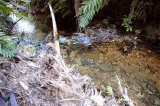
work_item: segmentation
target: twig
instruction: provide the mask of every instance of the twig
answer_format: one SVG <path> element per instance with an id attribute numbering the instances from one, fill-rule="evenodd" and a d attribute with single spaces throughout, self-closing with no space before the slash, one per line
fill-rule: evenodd
<path id="1" fill-rule="evenodd" d="M 82 102 L 82 100 L 78 99 L 73 99 L 75 98 L 71 99 L 66 99 L 60 100 L 60 102 L 71 101 L 78 101 Z"/>
<path id="2" fill-rule="evenodd" d="M 14 23 L 13 24 L 14 27 L 23 17 L 22 17 L 20 18 Z"/>
<path id="3" fill-rule="evenodd" d="M 125 102 L 130 106 L 134 106 L 133 102 L 132 101 L 128 96 L 127 92 L 127 88 L 125 87 L 123 91 L 123 87 L 121 85 L 120 78 L 119 80 L 118 76 L 116 76 L 118 81 L 118 89 L 120 94 L 124 99 Z"/>

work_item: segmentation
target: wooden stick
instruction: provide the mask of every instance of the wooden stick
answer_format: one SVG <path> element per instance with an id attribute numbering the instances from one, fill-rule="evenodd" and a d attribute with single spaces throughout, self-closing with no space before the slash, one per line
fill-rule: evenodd
<path id="1" fill-rule="evenodd" d="M 59 44 L 58 35 L 57 27 L 55 17 L 52 7 L 50 3 L 48 3 L 51 14 L 52 20 L 53 30 L 54 42 L 55 46 L 55 50 L 56 50 L 59 55 L 60 53 L 60 48 Z"/>
<path id="2" fill-rule="evenodd" d="M 125 86 L 124 90 L 121 84 L 120 80 L 118 76 L 115 77 L 117 77 L 118 85 L 118 89 L 120 94 L 123 98 L 125 102 L 126 102 L 128 106 L 135 106 L 133 102 L 128 96 L 127 92 L 127 88 Z"/>

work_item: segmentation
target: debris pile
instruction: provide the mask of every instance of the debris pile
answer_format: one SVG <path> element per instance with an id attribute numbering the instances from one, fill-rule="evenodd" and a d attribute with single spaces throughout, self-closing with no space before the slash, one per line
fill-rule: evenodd
<path id="1" fill-rule="evenodd" d="M 115 106 L 119 106 L 119 104 L 117 104 L 116 100 L 113 94 L 109 97 L 106 97 L 102 96 L 101 92 L 98 92 L 94 85 L 91 81 L 89 77 L 84 75 L 80 75 L 77 71 L 72 68 L 67 67 L 64 62 L 61 56 L 57 54 L 54 48 L 54 44 L 48 44 L 45 53 L 40 53 L 39 55 L 27 57 L 26 55 L 20 54 L 20 53 L 15 56 L 13 60 L 10 60 L 0 57 L 0 89 L 1 95 L 6 95 L 8 91 L 9 92 L 13 92 L 16 98 L 17 102 L 19 106 L 109 106 L 113 105 Z M 127 101 L 131 102 L 127 95 L 124 96 L 127 96 Z M 123 93 L 122 88 L 121 91 Z"/>

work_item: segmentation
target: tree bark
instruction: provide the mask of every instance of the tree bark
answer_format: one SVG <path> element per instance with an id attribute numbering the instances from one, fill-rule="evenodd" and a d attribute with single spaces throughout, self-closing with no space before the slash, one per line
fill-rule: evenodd
<path id="1" fill-rule="evenodd" d="M 79 0 L 74 0 L 74 5 L 75 15 L 78 10 L 80 6 L 81 1 Z"/>

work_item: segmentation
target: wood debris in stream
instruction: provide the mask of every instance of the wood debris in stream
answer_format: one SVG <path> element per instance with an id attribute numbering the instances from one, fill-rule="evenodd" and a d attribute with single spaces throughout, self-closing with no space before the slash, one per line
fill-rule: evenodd
<path id="1" fill-rule="evenodd" d="M 106 97 L 102 96 L 101 92 L 98 92 L 94 84 L 92 83 L 90 78 L 86 75 L 81 75 L 76 71 L 66 66 L 61 56 L 55 52 L 51 52 L 47 51 L 49 49 L 46 49 L 46 53 L 42 56 L 38 55 L 33 56 L 31 61 L 30 62 L 30 58 L 25 55 L 25 59 L 23 55 L 24 54 L 20 54 L 15 58 L 19 58 L 19 61 L 15 63 L 14 61 L 10 61 L 10 65 L 9 68 L 3 67 L 1 67 L 0 76 L 0 91 L 2 94 L 6 94 L 6 92 L 10 91 L 14 92 L 19 106 L 112 106 L 110 105 L 118 106 L 125 105 L 122 103 L 121 105 L 117 103 L 116 98 L 112 96 L 108 96 Z M 55 50 L 54 45 L 49 44 L 46 48 L 52 48 L 52 50 Z M 0 66 L 4 61 L 4 65 L 5 63 L 4 58 L 1 58 L 1 62 Z M 33 65 L 29 65 L 30 63 L 35 64 Z M 119 81 L 118 84 L 120 84 Z"/>

